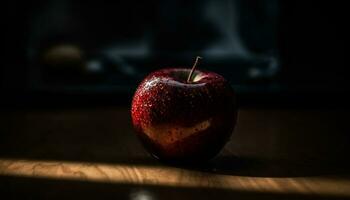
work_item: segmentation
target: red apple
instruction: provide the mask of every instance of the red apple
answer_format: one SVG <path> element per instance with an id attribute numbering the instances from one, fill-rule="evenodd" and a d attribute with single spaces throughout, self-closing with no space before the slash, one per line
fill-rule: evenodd
<path id="1" fill-rule="evenodd" d="M 195 70 L 196 65 L 199 57 L 198 56 L 192 70 L 184 68 L 167 68 L 156 71 L 148 75 L 141 83 L 138 87 L 133 97 L 131 110 L 132 122 L 137 134 L 145 147 L 153 156 L 162 160 L 173 162 L 189 162 L 206 161 L 218 154 L 230 137 L 236 124 L 237 116 L 237 109 L 234 92 L 229 83 L 221 76 L 213 72 L 201 70 Z"/>

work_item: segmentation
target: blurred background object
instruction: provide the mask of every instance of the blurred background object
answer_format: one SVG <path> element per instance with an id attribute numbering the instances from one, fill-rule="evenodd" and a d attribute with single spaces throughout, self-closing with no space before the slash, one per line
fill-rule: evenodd
<path id="1" fill-rule="evenodd" d="M 197 0 L 193 1 L 171 0 L 139 2 L 133 1 L 107 1 L 53 0 L 29 2 L 13 1 L 4 1 L 1 21 L 4 34 L 2 37 L 3 51 L 1 84 L 4 98 L 9 104 L 40 104 L 44 102 L 49 105 L 78 102 L 80 98 L 93 97 L 91 103 L 112 102 L 129 102 L 136 86 L 146 74 L 156 69 L 173 66 L 190 66 L 195 56 L 200 55 L 204 58 L 202 68 L 214 71 L 225 76 L 233 85 L 239 94 L 241 104 L 255 105 L 260 104 L 278 105 L 305 104 L 313 105 L 338 104 L 348 91 L 345 67 L 348 62 L 345 55 L 345 6 L 339 3 L 305 1 L 305 2 L 287 2 L 276 0 L 254 0 L 250 1 L 236 0 Z"/>
<path id="2" fill-rule="evenodd" d="M 60 199 L 85 193 L 86 197 L 116 196 L 120 199 L 259 199 L 350 199 L 349 153 L 350 141 L 348 118 L 350 105 L 347 69 L 349 61 L 345 52 L 347 39 L 348 7 L 344 1 L 218 0 L 150 0 L 146 1 L 124 0 L 40 0 L 34 1 L 2 0 L 0 10 L 1 37 L 0 90 L 0 196 L 12 195 L 10 199 L 27 198 L 38 192 L 35 199 Z M 190 68 L 196 56 L 203 56 L 199 68 L 216 72 L 228 79 L 238 94 L 239 114 L 237 127 L 230 141 L 219 155 L 209 165 L 187 169 L 163 165 L 150 157 L 139 143 L 131 125 L 130 112 L 131 98 L 141 80 L 150 72 L 161 68 L 178 66 Z"/>

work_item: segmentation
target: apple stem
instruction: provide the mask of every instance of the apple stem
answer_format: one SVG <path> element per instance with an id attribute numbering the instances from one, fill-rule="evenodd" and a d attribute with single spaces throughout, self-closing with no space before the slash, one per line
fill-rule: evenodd
<path id="1" fill-rule="evenodd" d="M 202 59 L 202 57 L 198 56 L 197 56 L 195 61 L 189 74 L 187 79 L 187 83 L 191 83 L 191 79 L 197 65 L 200 59 Z"/>

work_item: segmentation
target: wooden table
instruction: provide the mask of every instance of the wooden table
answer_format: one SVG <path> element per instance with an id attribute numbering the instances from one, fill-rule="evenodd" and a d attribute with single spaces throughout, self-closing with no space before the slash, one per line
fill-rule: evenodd
<path id="1" fill-rule="evenodd" d="M 240 109 L 239 122 L 232 139 L 218 157 L 206 164 L 182 167 L 163 164 L 149 156 L 142 147 L 132 130 L 128 108 L 124 107 L 101 108 L 54 110 L 37 110 L 5 111 L 0 114 L 0 195 L 7 195 L 14 199 L 21 198 L 30 199 L 97 198 L 113 197 L 119 199 L 147 200 L 160 199 L 308 199 L 350 199 L 350 176 L 348 157 L 350 141 L 346 110 L 322 109 L 318 110 L 262 109 Z"/>

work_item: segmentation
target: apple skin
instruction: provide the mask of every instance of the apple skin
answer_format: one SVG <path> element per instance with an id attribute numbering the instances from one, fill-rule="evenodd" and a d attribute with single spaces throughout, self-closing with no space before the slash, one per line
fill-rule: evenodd
<path id="1" fill-rule="evenodd" d="M 187 77 L 191 70 L 184 68 L 166 68 L 154 72 L 148 75 L 139 85 L 133 97 L 131 111 L 132 123 L 137 134 L 146 149 L 155 157 L 163 161 L 179 163 L 206 161 L 217 155 L 230 138 L 236 124 L 237 118 L 237 106 L 234 92 L 229 83 L 221 76 L 215 73 L 201 70 L 195 70 L 192 81 L 187 84 Z"/>

